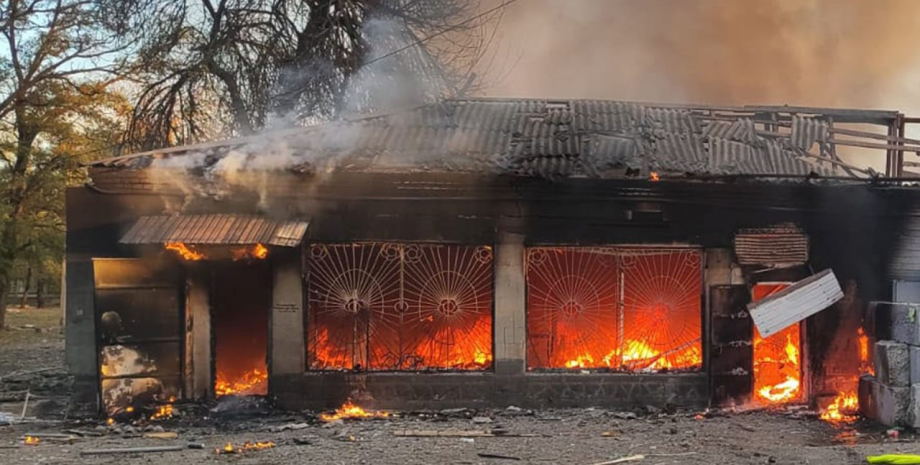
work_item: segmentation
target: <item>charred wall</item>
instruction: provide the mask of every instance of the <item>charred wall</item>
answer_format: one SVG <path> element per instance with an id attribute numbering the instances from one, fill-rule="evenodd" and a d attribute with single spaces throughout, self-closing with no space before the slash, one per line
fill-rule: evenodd
<path id="1" fill-rule="evenodd" d="M 106 194 L 87 186 L 68 190 L 67 360 L 88 391 L 95 389 L 95 364 L 92 334 L 92 267 L 86 265 L 91 257 L 138 257 L 144 250 L 118 245 L 118 238 L 137 217 L 179 210 L 188 213 L 258 213 L 278 219 L 307 219 L 311 222 L 304 242 L 343 243 L 362 241 L 392 241 L 495 245 L 503 234 L 522 236 L 525 246 L 552 245 L 678 244 L 730 250 L 737 230 L 786 223 L 796 223 L 810 238 L 809 266 L 766 273 L 748 273 L 746 282 L 793 279 L 831 267 L 842 283 L 853 282 L 847 299 L 808 321 L 809 362 L 817 377 L 825 377 L 824 363 L 835 349 L 834 333 L 862 323 L 867 301 L 888 299 L 891 290 L 887 267 L 910 205 L 920 199 L 914 190 L 865 186 L 824 186 L 805 183 L 790 184 L 615 181 L 576 179 L 553 181 L 447 174 L 338 173 L 319 179 L 280 173 L 259 192 L 224 188 L 210 190 L 221 195 L 183 197 L 179 191 L 161 192 L 129 185 L 107 184 Z M 604 383 L 617 383 L 618 376 L 561 383 L 550 389 L 551 375 L 523 376 L 523 364 L 516 375 L 487 374 L 472 378 L 436 374 L 428 381 L 374 375 L 367 379 L 378 393 L 406 393 L 404 398 L 420 403 L 426 392 L 438 398 L 436 385 L 447 389 L 460 378 L 471 386 L 463 398 L 475 399 L 483 392 L 524 389 L 523 398 L 508 393 L 507 399 L 542 405 L 558 405 L 558 399 L 572 399 L 568 404 L 595 402 L 590 395 L 576 396 L 570 392 L 615 392 Z M 336 377 L 284 374 L 271 388 L 276 395 L 303 396 L 303 391 L 331 387 Z M 708 397 L 705 377 L 662 376 L 662 389 L 692 403 Z M 353 386 L 361 377 L 343 378 L 342 386 Z M 812 380 L 817 391 L 824 389 L 822 380 Z"/>

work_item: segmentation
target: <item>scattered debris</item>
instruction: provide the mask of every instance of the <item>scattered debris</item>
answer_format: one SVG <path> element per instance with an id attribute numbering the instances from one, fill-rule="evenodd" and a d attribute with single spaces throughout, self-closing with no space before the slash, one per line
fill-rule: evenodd
<path id="1" fill-rule="evenodd" d="M 25 417 L 29 403 L 31 392 L 30 390 L 27 390 L 20 418 L 22 421 Z"/>
<path id="2" fill-rule="evenodd" d="M 253 442 L 248 441 L 238 447 L 234 446 L 232 442 L 228 442 L 224 447 L 215 449 L 215 453 L 220 454 L 241 454 L 246 452 L 267 449 L 275 447 L 275 443 L 271 441 L 259 442 L 261 441 Z"/>
<path id="3" fill-rule="evenodd" d="M 163 432 L 150 432 L 143 434 L 142 438 L 155 439 L 175 439 L 179 436 L 176 432 L 170 431 L 165 431 Z"/>
<path id="4" fill-rule="evenodd" d="M 493 420 L 488 417 L 478 416 L 472 418 L 472 422 L 475 424 L 485 424 L 492 423 Z"/>
<path id="5" fill-rule="evenodd" d="M 399 437 L 541 437 L 541 435 L 535 434 L 517 434 L 509 433 L 504 430 L 496 429 L 492 430 L 397 430 L 392 433 Z"/>
<path id="6" fill-rule="evenodd" d="M 311 445 L 313 444 L 311 440 L 304 438 L 293 438 L 292 440 L 295 445 Z"/>
<path id="7" fill-rule="evenodd" d="M 13 423 L 14 419 L 13 415 L 9 414 L 5 412 L 0 412 L 0 426 L 11 426 Z"/>
<path id="8" fill-rule="evenodd" d="M 73 434 L 82 437 L 100 437 L 104 436 L 104 433 L 100 431 L 81 430 L 77 429 L 66 430 L 67 433 Z"/>
<path id="9" fill-rule="evenodd" d="M 601 437 L 616 437 L 620 435 L 621 434 L 617 431 L 605 431 L 601 433 Z"/>
<path id="10" fill-rule="evenodd" d="M 633 412 L 616 412 L 612 414 L 612 415 L 617 418 L 622 419 L 636 419 L 639 417 Z"/>
<path id="11" fill-rule="evenodd" d="M 742 423 L 736 423 L 736 426 L 741 429 L 750 432 L 757 432 L 757 429 Z"/>
<path id="12" fill-rule="evenodd" d="M 616 464 L 629 462 L 640 461 L 645 459 L 645 455 L 640 454 L 636 455 L 624 457 L 609 461 L 601 462 L 592 465 L 612 465 Z"/>
<path id="13" fill-rule="evenodd" d="M 477 456 L 483 458 L 487 458 L 507 460 L 513 460 L 518 461 L 523 460 L 519 457 L 511 456 L 499 454 L 489 453 L 477 453 Z"/>
<path id="14" fill-rule="evenodd" d="M 269 431 L 274 432 L 280 432 L 292 430 L 298 430 L 310 427 L 309 423 L 289 423 L 287 424 L 273 427 L 269 428 Z"/>
<path id="15" fill-rule="evenodd" d="M 81 451 L 79 455 L 104 455 L 123 454 L 146 453 L 154 453 L 178 451 L 184 450 L 189 446 L 174 445 L 176 446 L 137 447 L 129 448 L 97 449 L 89 449 Z"/>

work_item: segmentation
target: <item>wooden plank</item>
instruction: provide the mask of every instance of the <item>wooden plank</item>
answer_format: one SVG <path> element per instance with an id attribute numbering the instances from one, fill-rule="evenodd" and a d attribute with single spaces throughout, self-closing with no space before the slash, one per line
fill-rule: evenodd
<path id="1" fill-rule="evenodd" d="M 878 144 L 870 142 L 866 142 L 831 138 L 827 141 L 833 144 L 847 146 L 876 149 L 885 150 L 920 152 L 920 146 L 897 145 L 883 144 Z"/>
<path id="2" fill-rule="evenodd" d="M 857 137 L 862 137 L 879 140 L 883 140 L 891 142 L 909 144 L 920 144 L 920 139 L 901 138 L 899 137 L 891 136 L 863 131 L 849 129 L 845 129 L 837 127 L 832 127 L 830 130 L 831 133 L 839 134 Z"/>
<path id="3" fill-rule="evenodd" d="M 89 449 L 81 451 L 79 455 L 107 455 L 124 454 L 147 453 L 154 453 L 180 451 L 185 450 L 187 446 L 178 445 L 174 446 L 141 447 L 127 448 L 99 449 Z"/>

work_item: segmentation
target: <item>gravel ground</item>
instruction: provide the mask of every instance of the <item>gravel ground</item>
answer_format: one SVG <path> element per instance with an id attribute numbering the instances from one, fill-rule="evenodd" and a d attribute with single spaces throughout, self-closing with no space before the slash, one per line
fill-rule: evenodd
<path id="1" fill-rule="evenodd" d="M 364 464 L 450 464 L 547 463 L 593 464 L 642 453 L 646 458 L 634 463 L 653 464 L 848 464 L 865 463 L 866 454 L 889 453 L 920 453 L 920 443 L 910 434 L 895 442 L 885 438 L 884 430 L 868 425 L 856 425 L 854 429 L 838 429 L 812 418 L 799 418 L 781 413 L 745 413 L 697 419 L 693 413 L 643 415 L 629 420 L 623 412 L 589 410 L 538 411 L 526 416 L 509 416 L 503 411 L 469 413 L 465 415 L 488 415 L 492 423 L 478 423 L 464 417 L 414 414 L 390 419 L 341 421 L 326 425 L 309 415 L 280 415 L 248 420 L 169 420 L 155 425 L 178 433 L 178 439 L 163 440 L 140 437 L 145 427 L 107 427 L 94 424 L 37 424 L 0 427 L 0 447 L 13 447 L 0 456 L 0 464 L 41 463 L 118 463 L 122 464 L 189 463 L 279 464 L 286 463 Z M 191 441 L 205 444 L 205 449 L 150 454 L 81 456 L 79 451 L 102 448 L 184 445 Z M 423 438 L 397 437 L 394 433 L 400 430 L 487 430 L 492 428 L 505 430 L 510 437 L 466 438 Z M 43 442 L 35 446 L 22 445 L 21 436 L 28 432 L 60 433 L 71 428 L 104 432 L 103 436 L 76 439 L 72 444 Z M 273 441 L 274 448 L 234 455 L 219 455 L 214 450 L 230 441 L 237 445 L 247 441 Z M 271 429 L 288 424 L 307 423 L 300 429 L 276 432 Z M 489 458 L 478 454 L 489 454 L 511 458 Z"/>

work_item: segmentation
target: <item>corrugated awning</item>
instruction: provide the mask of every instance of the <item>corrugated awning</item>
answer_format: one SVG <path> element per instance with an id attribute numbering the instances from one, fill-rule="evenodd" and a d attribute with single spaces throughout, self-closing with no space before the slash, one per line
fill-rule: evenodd
<path id="1" fill-rule="evenodd" d="M 206 215 L 143 216 L 126 232 L 119 242 L 126 244 L 161 244 L 169 242 L 180 242 L 188 244 L 244 245 L 259 243 L 265 245 L 292 247 L 299 245 L 308 227 L 308 223 L 303 221 L 275 221 L 260 216 L 228 214 L 210 214 Z"/>
<path id="2" fill-rule="evenodd" d="M 832 270 L 829 269 L 797 282 L 780 292 L 756 302 L 750 303 L 747 307 L 756 326 L 764 338 L 776 333 L 789 326 L 796 323 L 829 307 L 844 297 L 842 290 Z"/>

